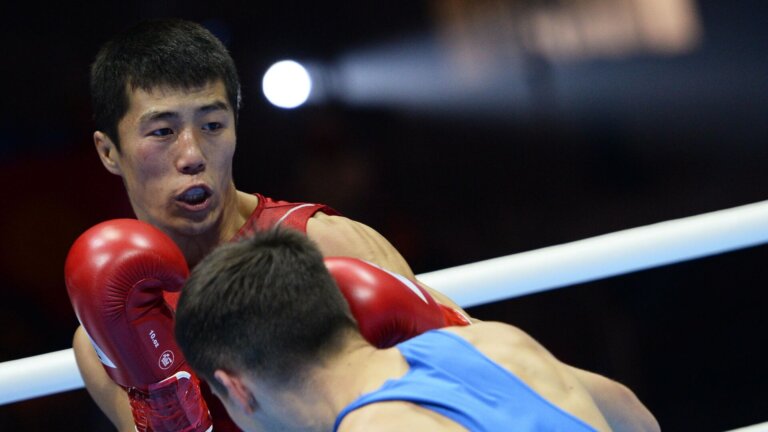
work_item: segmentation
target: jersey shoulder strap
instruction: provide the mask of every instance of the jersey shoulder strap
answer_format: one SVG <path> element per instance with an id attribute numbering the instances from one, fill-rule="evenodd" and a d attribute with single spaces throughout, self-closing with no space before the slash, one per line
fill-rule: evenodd
<path id="1" fill-rule="evenodd" d="M 257 193 L 255 195 L 258 199 L 258 204 L 248 219 L 235 235 L 230 241 L 236 241 L 254 234 L 255 232 L 267 230 L 277 226 L 294 229 L 298 231 L 306 234 L 307 221 L 317 213 L 321 211 L 326 214 L 331 215 L 340 215 L 340 213 L 327 205 L 315 203 L 296 203 L 273 199 Z"/>

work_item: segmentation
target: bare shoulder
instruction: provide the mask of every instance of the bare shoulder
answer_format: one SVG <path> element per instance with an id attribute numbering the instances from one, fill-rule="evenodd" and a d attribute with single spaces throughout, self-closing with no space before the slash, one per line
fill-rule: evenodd
<path id="1" fill-rule="evenodd" d="M 482 321 L 470 326 L 460 327 L 451 327 L 444 329 L 460 336 L 476 347 L 482 352 L 488 347 L 500 347 L 510 351 L 516 351 L 521 348 L 536 349 L 543 349 L 540 344 L 523 330 L 512 325 L 500 322 L 488 321 Z"/>
<path id="2" fill-rule="evenodd" d="M 318 246 L 324 256 L 348 256 L 366 260 L 408 277 L 413 277 L 412 271 L 402 256 L 389 241 L 374 229 L 364 224 L 342 216 L 328 215 L 319 211 L 307 222 L 307 234 Z"/>
<path id="3" fill-rule="evenodd" d="M 564 366 L 556 358 L 531 336 L 521 329 L 508 324 L 497 322 L 480 322 L 473 325 L 464 327 L 450 327 L 445 330 L 456 334 L 465 339 L 484 355 L 514 374 L 531 386 L 535 388 L 534 377 L 549 376 L 560 376 L 554 371 Z"/>
<path id="4" fill-rule="evenodd" d="M 355 432 L 359 431 L 372 432 L 388 432 L 409 430 L 438 431 L 450 432 L 467 431 L 462 426 L 449 419 L 434 412 L 406 402 L 379 402 L 362 407 L 348 414 L 342 422 L 339 428 L 339 432 Z"/>
<path id="5" fill-rule="evenodd" d="M 519 328 L 504 323 L 492 322 L 482 322 L 466 327 L 452 327 L 445 329 L 462 337 L 472 344 L 479 351 L 491 360 L 509 372 L 546 400 L 586 422 L 601 431 L 610 429 L 605 419 L 591 397 L 588 391 L 568 366 L 561 362 L 532 337 Z"/>

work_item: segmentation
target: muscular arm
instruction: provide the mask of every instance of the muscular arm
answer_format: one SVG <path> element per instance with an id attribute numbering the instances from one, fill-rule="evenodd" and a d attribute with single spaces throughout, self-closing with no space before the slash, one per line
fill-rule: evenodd
<path id="1" fill-rule="evenodd" d="M 307 222 L 307 234 L 309 238 L 316 242 L 324 256 L 347 256 L 366 260 L 411 279 L 416 280 L 415 275 L 406 261 L 390 242 L 375 230 L 363 224 L 341 216 L 330 216 L 323 213 L 318 213 Z M 421 286 L 428 290 L 435 299 L 442 304 L 463 311 L 458 305 L 445 295 L 419 282 Z"/>
<path id="2" fill-rule="evenodd" d="M 660 427 L 656 419 L 629 388 L 619 383 L 594 373 L 568 366 L 570 370 L 587 390 L 613 430 L 619 432 L 644 432 L 659 431 Z"/>
<path id="3" fill-rule="evenodd" d="M 77 328 L 73 340 L 73 348 L 77 364 L 87 390 L 99 407 L 120 432 L 136 432 L 133 420 L 127 393 L 119 386 L 112 381 L 105 371 L 87 335 L 81 326 Z"/>

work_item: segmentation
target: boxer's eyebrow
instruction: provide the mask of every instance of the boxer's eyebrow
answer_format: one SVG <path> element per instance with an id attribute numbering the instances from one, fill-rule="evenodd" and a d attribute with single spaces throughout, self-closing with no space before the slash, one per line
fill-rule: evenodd
<path id="1" fill-rule="evenodd" d="M 179 113 L 175 111 L 160 111 L 152 110 L 143 114 L 139 119 L 140 124 L 144 124 L 156 120 L 162 120 L 175 119 L 180 117 Z M 230 111 L 229 107 L 225 102 L 219 101 L 215 101 L 201 106 L 196 109 L 197 113 L 205 114 L 214 111 L 224 110 L 225 111 Z"/>
<path id="2" fill-rule="evenodd" d="M 229 106 L 225 102 L 221 101 L 216 101 L 210 104 L 207 104 L 197 109 L 198 112 L 206 113 L 219 110 L 229 111 Z"/>
<path id="3" fill-rule="evenodd" d="M 162 120 L 174 118 L 179 118 L 179 113 L 172 111 L 149 111 L 141 116 L 138 121 L 142 124 L 153 121 L 158 120 Z"/>

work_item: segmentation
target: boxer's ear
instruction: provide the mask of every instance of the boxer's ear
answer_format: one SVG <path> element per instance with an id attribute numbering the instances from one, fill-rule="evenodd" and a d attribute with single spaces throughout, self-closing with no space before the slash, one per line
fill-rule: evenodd
<path id="1" fill-rule="evenodd" d="M 108 135 L 100 131 L 96 131 L 93 136 L 95 147 L 102 163 L 109 172 L 116 175 L 121 175 L 119 160 L 120 153 L 116 145 Z"/>
<path id="2" fill-rule="evenodd" d="M 214 377 L 227 391 L 227 395 L 218 395 L 222 399 L 226 398 L 243 411 L 247 415 L 252 415 L 258 408 L 258 403 L 246 380 L 241 376 L 219 369 L 214 372 Z"/>

